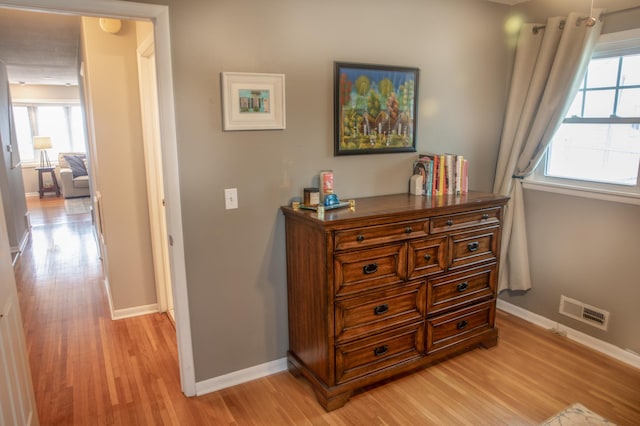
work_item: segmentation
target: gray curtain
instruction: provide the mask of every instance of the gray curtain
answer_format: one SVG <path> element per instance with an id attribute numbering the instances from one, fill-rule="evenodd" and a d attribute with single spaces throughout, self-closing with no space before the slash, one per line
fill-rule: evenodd
<path id="1" fill-rule="evenodd" d="M 521 180 L 535 169 L 547 146 L 565 116 L 583 78 L 601 30 L 601 10 L 597 9 L 591 13 L 598 20 L 591 28 L 585 24 L 585 14 L 572 13 L 567 17 L 556 17 L 548 19 L 545 25 L 535 24 L 525 24 L 521 29 L 516 50 L 513 73 L 504 123 L 493 191 L 511 197 L 505 212 L 502 240 L 502 255 L 498 290 L 526 290 L 531 288 L 523 193 Z"/>

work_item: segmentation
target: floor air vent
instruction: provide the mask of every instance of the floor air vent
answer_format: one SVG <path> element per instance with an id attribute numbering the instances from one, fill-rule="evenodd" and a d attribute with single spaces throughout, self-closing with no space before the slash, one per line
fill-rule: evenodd
<path id="1" fill-rule="evenodd" d="M 609 312 L 583 303 L 579 301 L 569 298 L 561 294 L 560 307 L 559 312 L 564 315 L 575 319 L 606 331 L 608 326 Z"/>

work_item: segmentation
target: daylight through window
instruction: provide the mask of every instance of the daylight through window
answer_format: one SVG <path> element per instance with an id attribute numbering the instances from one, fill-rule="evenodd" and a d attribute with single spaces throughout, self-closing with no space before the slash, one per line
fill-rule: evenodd
<path id="1" fill-rule="evenodd" d="M 47 151 L 51 160 L 57 160 L 58 152 L 86 152 L 82 109 L 79 105 L 57 104 L 26 104 L 14 103 L 13 109 L 15 126 L 21 161 L 28 163 L 38 161 L 39 153 L 33 147 L 33 136 L 50 136 L 52 143 L 52 148 Z"/>
<path id="2" fill-rule="evenodd" d="M 565 119 L 549 145 L 546 161 L 545 176 L 637 188 L 640 162 L 640 53 L 601 57 L 595 57 L 590 62 L 587 73 Z"/>

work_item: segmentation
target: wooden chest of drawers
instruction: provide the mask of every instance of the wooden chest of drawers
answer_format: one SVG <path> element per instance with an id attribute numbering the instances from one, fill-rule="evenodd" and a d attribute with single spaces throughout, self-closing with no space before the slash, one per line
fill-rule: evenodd
<path id="1" fill-rule="evenodd" d="M 476 346 L 490 347 L 497 343 L 497 330 L 494 325 L 497 278 L 503 210 L 508 198 L 484 193 L 470 193 L 457 196 L 428 197 L 399 194 L 357 199 L 354 207 L 326 211 L 323 220 L 313 211 L 282 207 L 286 226 L 289 330 L 288 370 L 309 380 L 321 405 L 328 411 L 341 407 L 356 389 L 429 364 Z"/>

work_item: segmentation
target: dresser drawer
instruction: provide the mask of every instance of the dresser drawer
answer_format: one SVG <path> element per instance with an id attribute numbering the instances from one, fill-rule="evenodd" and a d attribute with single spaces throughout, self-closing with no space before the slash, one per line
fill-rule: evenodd
<path id="1" fill-rule="evenodd" d="M 377 248 L 344 253 L 334 256 L 334 274 L 335 294 L 339 296 L 351 294 L 367 290 L 372 290 L 394 284 L 400 283 L 404 280 L 406 273 L 406 246 L 401 243 Z"/>
<path id="2" fill-rule="evenodd" d="M 381 382 L 456 355 L 476 345 L 491 347 L 497 343 L 498 331 L 494 324 L 498 266 L 503 209 L 509 198 L 499 195 L 471 192 L 458 196 L 426 197 L 403 193 L 355 199 L 353 208 L 326 211 L 324 217 L 318 217 L 317 212 L 286 205 L 281 210 L 285 216 L 287 275 L 288 341 L 287 361 L 292 374 L 306 378 L 320 403 L 327 411 L 338 409 L 355 393 Z"/>
<path id="3" fill-rule="evenodd" d="M 429 279 L 427 285 L 427 311 L 428 315 L 433 315 L 442 311 L 475 302 L 494 298 L 497 280 L 497 268 L 495 263 L 478 268 L 472 269 L 459 273 L 447 275 L 433 279 Z"/>
<path id="4" fill-rule="evenodd" d="M 494 227 L 468 232 L 452 234 L 450 237 L 450 262 L 448 268 L 450 271 L 488 261 L 495 261 L 498 256 L 497 252 L 499 245 L 499 227 Z"/>
<path id="5" fill-rule="evenodd" d="M 336 346 L 336 383 L 343 383 L 358 377 L 371 374 L 382 369 L 423 356 L 424 348 L 424 323 L 420 323 L 398 329 L 392 332 L 385 333 L 369 338 L 342 345 Z"/>
<path id="6" fill-rule="evenodd" d="M 408 278 L 411 279 L 435 274 L 444 271 L 447 265 L 446 256 L 447 258 L 447 238 L 443 236 L 435 238 L 413 240 L 408 243 Z"/>
<path id="7" fill-rule="evenodd" d="M 375 292 L 359 297 L 337 302 L 335 308 L 335 333 L 337 342 L 342 342 L 397 326 L 422 320 L 425 314 L 426 288 L 424 281 L 410 283 L 398 288 Z"/>
<path id="8" fill-rule="evenodd" d="M 449 232 L 449 231 L 467 228 L 477 226 L 499 224 L 501 208 L 490 208 L 488 209 L 475 210 L 457 214 L 438 216 L 431 218 L 430 225 L 430 232 L 433 233 Z"/>
<path id="9" fill-rule="evenodd" d="M 495 300 L 482 303 L 477 305 L 427 320 L 427 353 L 445 348 L 473 337 L 482 332 L 493 328 L 495 319 Z"/>
<path id="10" fill-rule="evenodd" d="M 382 225 L 359 228 L 335 232 L 334 242 L 335 250 L 339 250 L 350 249 L 397 241 L 405 240 L 410 238 L 421 237 L 428 235 L 429 229 L 429 219 L 423 219 L 415 221 L 408 221 Z"/>

